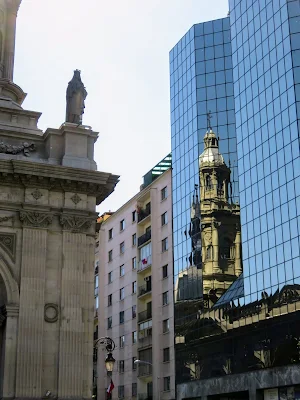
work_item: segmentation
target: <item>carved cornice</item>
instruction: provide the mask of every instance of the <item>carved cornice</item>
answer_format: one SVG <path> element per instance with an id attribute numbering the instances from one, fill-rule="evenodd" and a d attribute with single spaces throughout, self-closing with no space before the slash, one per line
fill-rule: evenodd
<path id="1" fill-rule="evenodd" d="M 68 231 L 75 232 L 79 232 L 81 233 L 89 231 L 92 225 L 95 221 L 95 217 L 82 217 L 74 215 L 61 215 L 60 218 L 60 224 L 62 225 L 63 229 Z"/>
<path id="2" fill-rule="evenodd" d="M 23 223 L 23 226 L 30 227 L 42 228 L 46 228 L 52 223 L 53 215 L 52 215 L 48 213 L 44 213 L 33 211 L 20 211 L 20 219 Z"/>
<path id="3" fill-rule="evenodd" d="M 77 193 L 79 197 L 81 193 L 96 197 L 97 204 L 100 204 L 109 194 L 113 192 L 114 188 L 118 181 L 118 176 L 101 172 L 84 170 L 54 165 L 47 165 L 40 163 L 30 161 L 12 160 L 0 160 L 0 178 L 1 184 L 5 185 L 36 188 L 52 190 L 62 192 L 70 192 Z"/>

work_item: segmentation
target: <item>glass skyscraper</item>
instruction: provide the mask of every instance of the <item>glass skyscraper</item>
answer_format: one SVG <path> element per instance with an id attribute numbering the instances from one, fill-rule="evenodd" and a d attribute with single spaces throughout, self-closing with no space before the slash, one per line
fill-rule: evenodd
<path id="1" fill-rule="evenodd" d="M 300 110 L 300 0 L 230 0 L 230 17 L 194 25 L 170 52 L 172 149 L 173 163 L 173 209 L 175 333 L 177 392 L 178 399 L 213 395 L 217 398 L 268 398 L 269 387 L 277 390 L 279 398 L 296 399 L 300 378 L 292 368 L 300 362 L 299 342 L 300 278 L 299 247 L 300 208 L 299 116 Z M 235 374 L 245 374 L 245 379 L 251 371 L 253 384 L 247 385 L 241 376 L 238 380 Z M 267 384 L 261 375 L 266 368 L 271 374 Z"/>

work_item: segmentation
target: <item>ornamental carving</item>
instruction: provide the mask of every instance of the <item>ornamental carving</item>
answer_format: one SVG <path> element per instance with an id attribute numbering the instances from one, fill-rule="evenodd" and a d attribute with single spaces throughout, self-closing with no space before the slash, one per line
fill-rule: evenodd
<path id="1" fill-rule="evenodd" d="M 47 228 L 52 222 L 53 217 L 51 214 L 32 211 L 21 211 L 20 214 L 20 219 L 23 223 L 24 226 L 31 227 Z"/>
<path id="2" fill-rule="evenodd" d="M 0 233 L 0 246 L 10 257 L 14 262 L 15 257 L 16 247 L 16 234 L 6 233 Z"/>
<path id="3" fill-rule="evenodd" d="M 35 144 L 33 143 L 29 143 L 25 142 L 21 144 L 23 145 L 10 145 L 3 142 L 0 142 L 0 153 L 11 154 L 15 155 L 19 153 L 23 153 L 24 156 L 28 157 L 30 156 L 30 152 L 32 152 L 36 150 Z"/>
<path id="4" fill-rule="evenodd" d="M 44 310 L 44 318 L 46 322 L 53 323 L 57 321 L 59 316 L 59 308 L 57 304 L 51 303 L 49 303 L 45 305 Z"/>
<path id="5" fill-rule="evenodd" d="M 83 232 L 88 231 L 91 227 L 94 220 L 95 219 L 84 217 L 74 216 L 72 215 L 68 216 L 62 215 L 60 218 L 60 222 L 64 230 L 68 230 L 72 232 Z"/>
<path id="6" fill-rule="evenodd" d="M 12 215 L 10 216 L 0 217 L 0 223 L 9 221 L 10 220 L 14 221 L 12 220 L 14 220 L 14 216 Z"/>
<path id="7" fill-rule="evenodd" d="M 40 191 L 39 189 L 35 189 L 31 194 L 35 200 L 36 200 L 40 199 L 43 195 Z"/>
<path id="8" fill-rule="evenodd" d="M 71 197 L 71 199 L 76 206 L 81 200 L 80 196 L 76 193 Z"/>

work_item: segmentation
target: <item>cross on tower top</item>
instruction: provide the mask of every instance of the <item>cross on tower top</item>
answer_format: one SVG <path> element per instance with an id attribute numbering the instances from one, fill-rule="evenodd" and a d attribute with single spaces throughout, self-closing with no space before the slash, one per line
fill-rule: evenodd
<path id="1" fill-rule="evenodd" d="M 207 128 L 208 130 L 212 130 L 211 123 L 211 121 L 212 117 L 213 119 L 212 114 L 210 109 L 207 113 Z"/>

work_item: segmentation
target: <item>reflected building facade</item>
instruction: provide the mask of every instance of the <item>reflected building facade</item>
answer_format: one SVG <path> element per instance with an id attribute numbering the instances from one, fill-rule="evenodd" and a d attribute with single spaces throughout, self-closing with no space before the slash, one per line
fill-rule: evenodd
<path id="1" fill-rule="evenodd" d="M 300 1 L 272 0 L 230 0 L 230 17 L 194 25 L 170 52 L 173 174 L 173 210 L 175 331 L 177 398 L 245 399 L 268 398 L 270 387 L 279 398 L 298 398 L 300 379 L 299 367 L 300 357 L 299 313 L 300 305 L 299 233 L 300 193 L 299 130 L 298 126 L 300 82 Z"/>

